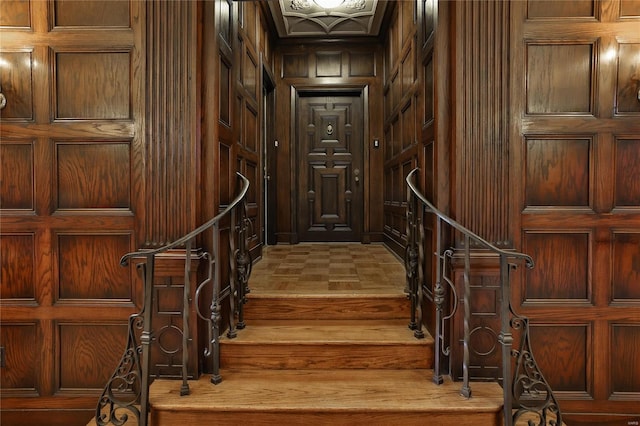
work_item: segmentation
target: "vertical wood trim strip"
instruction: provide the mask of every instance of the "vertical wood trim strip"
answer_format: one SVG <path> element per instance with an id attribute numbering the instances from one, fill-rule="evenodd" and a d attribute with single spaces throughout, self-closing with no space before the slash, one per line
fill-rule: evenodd
<path id="1" fill-rule="evenodd" d="M 460 173 L 454 191 L 458 194 L 459 218 L 464 225 L 498 246 L 504 247 L 512 245 L 508 212 L 509 201 L 508 150 L 508 88 L 501 82 L 508 70 L 508 2 L 495 1 L 465 2 L 461 4 L 456 27 L 461 29 L 460 40 L 464 70 L 458 77 L 462 79 L 458 86 L 464 89 L 460 97 L 462 104 L 455 107 L 463 117 L 460 124 L 456 150 Z"/>
<path id="2" fill-rule="evenodd" d="M 195 152 L 197 148 L 195 107 L 196 97 L 196 84 L 195 77 L 196 58 L 193 51 L 197 48 L 195 13 L 195 2 L 147 2 L 147 12 L 149 19 L 147 35 L 148 45 L 148 64 L 146 76 L 147 85 L 146 166 L 147 219 L 144 234 L 144 246 L 153 247 L 160 246 L 176 239 L 193 229 L 196 224 L 196 202 L 195 198 L 196 174 Z"/>

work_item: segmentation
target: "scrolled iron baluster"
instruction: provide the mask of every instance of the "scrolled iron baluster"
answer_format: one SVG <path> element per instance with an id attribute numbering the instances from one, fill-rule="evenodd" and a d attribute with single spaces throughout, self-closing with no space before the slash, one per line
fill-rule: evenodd
<path id="1" fill-rule="evenodd" d="M 236 310 L 238 318 L 237 328 L 241 329 L 245 328 L 244 315 L 244 306 L 248 301 L 246 295 L 249 291 L 248 281 L 252 270 L 252 260 L 250 251 L 247 249 L 249 240 L 253 232 L 253 225 L 251 221 L 248 217 L 247 211 L 248 207 L 245 201 L 240 208 L 240 214 L 241 214 L 238 234 L 239 242 L 239 247 L 236 254 L 235 259 L 237 266 L 238 296 L 236 302 Z"/>
<path id="2" fill-rule="evenodd" d="M 229 236 L 229 284 L 230 288 L 229 301 L 230 307 L 228 315 L 229 329 L 228 327 L 227 337 L 231 339 L 237 337 L 237 333 L 235 323 L 235 317 L 237 309 L 237 296 L 239 296 L 237 270 L 237 263 L 236 258 L 239 250 L 236 246 L 236 238 L 239 228 L 236 223 L 237 221 L 237 207 L 231 212 L 231 220 Z"/>
<path id="3" fill-rule="evenodd" d="M 197 316 L 207 323 L 208 343 L 203 352 L 204 358 L 210 358 L 213 354 L 213 344 L 215 343 L 213 337 L 213 326 L 211 320 L 211 315 L 207 316 L 200 310 L 200 296 L 204 288 L 213 281 L 213 271 L 215 260 L 210 253 L 206 252 L 202 256 L 208 265 L 208 271 L 207 276 L 198 286 L 195 292 L 195 298 L 194 302 Z"/>
<path id="4" fill-rule="evenodd" d="M 407 195 L 408 202 L 406 212 L 406 225 L 407 243 L 405 250 L 404 260 L 406 273 L 405 292 L 410 301 L 410 322 L 408 326 L 410 330 L 415 330 L 417 326 L 415 315 L 415 307 L 414 284 L 417 273 L 417 252 L 415 248 L 415 238 L 416 240 L 414 221 L 415 213 L 414 208 L 413 195 L 409 189 Z"/>
<path id="5" fill-rule="evenodd" d="M 514 330 L 521 330 L 522 334 L 519 349 L 512 349 L 511 354 L 516 360 L 516 366 L 513 377 L 512 387 L 513 404 L 519 408 L 513 414 L 513 425 L 524 414 L 531 413 L 537 416 L 539 420 L 539 425 L 562 425 L 562 417 L 558 402 L 550 386 L 544 377 L 537 364 L 531 350 L 530 339 L 529 320 L 525 317 L 517 315 L 510 304 L 509 308 L 513 317 L 510 322 L 511 326 Z M 533 421 L 529 419 L 529 424 L 534 425 Z"/>
<path id="6" fill-rule="evenodd" d="M 213 237 L 213 260 L 214 264 L 213 285 L 213 291 L 210 309 L 210 321 L 212 333 L 211 335 L 213 363 L 213 370 L 210 383 L 217 384 L 221 383 L 222 379 L 220 372 L 220 329 L 221 315 L 220 292 L 220 258 L 219 253 L 220 235 L 219 224 L 217 223 L 212 227 Z"/>
<path id="7" fill-rule="evenodd" d="M 105 426 L 110 424 L 118 426 L 124 425 L 129 419 L 129 413 L 133 415 L 139 424 L 143 424 L 140 411 L 135 405 L 140 403 L 141 379 L 142 371 L 140 363 L 141 348 L 137 341 L 135 334 L 135 329 L 141 329 L 143 320 L 140 312 L 130 316 L 128 322 L 128 336 L 127 345 L 118 366 L 107 383 L 102 393 L 96 408 L 95 418 L 97 426 Z M 122 398 L 128 395 L 126 399 Z"/>
<path id="8" fill-rule="evenodd" d="M 148 422 L 148 401 L 149 379 L 150 345 L 153 339 L 153 333 L 151 327 L 151 314 L 153 294 L 154 255 L 148 255 L 145 262 L 139 263 L 137 267 L 144 285 L 143 292 L 143 306 L 139 312 L 130 316 L 128 322 L 128 335 L 126 348 L 116 369 L 110 379 L 105 386 L 97 405 L 95 418 L 97 425 L 102 426 L 110 424 L 120 426 L 126 423 L 129 417 L 126 412 L 132 413 L 140 426 L 146 426 Z M 122 266 L 128 266 L 131 254 L 124 256 L 120 262 Z M 132 392 L 131 398 L 123 399 L 117 395 L 125 396 L 128 392 Z M 140 340 L 136 338 L 135 330 L 140 330 Z M 118 410 L 124 410 L 126 413 L 118 414 Z"/>
<path id="9" fill-rule="evenodd" d="M 470 300 L 471 296 L 470 283 L 470 236 L 465 234 L 464 241 L 464 268 L 463 279 L 464 289 L 463 306 L 464 306 L 463 315 L 463 385 L 461 389 L 460 394 L 466 398 L 470 398 L 472 393 L 469 382 L 469 368 L 470 360 L 469 356 L 470 334 Z"/>
<path id="10" fill-rule="evenodd" d="M 433 382 L 439 385 L 444 382 L 441 369 L 442 348 L 444 344 L 443 339 L 443 326 L 442 321 L 443 307 L 445 299 L 445 292 L 441 281 L 443 277 L 443 272 L 444 268 L 440 263 L 445 261 L 445 256 L 440 256 L 441 248 L 441 221 L 439 217 L 436 217 L 436 249 L 434 253 L 436 257 L 436 277 L 435 286 L 433 292 L 433 299 L 435 307 L 435 334 L 434 339 L 435 343 L 434 360 L 434 371 Z"/>
<path id="11" fill-rule="evenodd" d="M 424 275 L 423 271 L 424 259 L 424 248 L 425 236 L 423 222 L 425 211 L 423 204 L 417 203 L 417 198 L 416 200 L 418 213 L 416 218 L 417 236 L 416 247 L 417 245 L 417 275 L 415 278 L 416 308 L 416 315 L 417 327 L 414 331 L 414 337 L 418 339 L 423 339 L 425 336 L 423 329 L 423 293 Z"/>
<path id="12" fill-rule="evenodd" d="M 191 254 L 193 239 L 190 239 L 186 244 L 186 254 L 184 272 L 183 301 L 183 319 L 182 342 L 182 366 L 181 370 L 182 376 L 182 383 L 180 391 L 181 396 L 189 395 L 190 391 L 188 381 L 188 374 L 187 369 L 189 358 L 188 345 L 190 337 L 189 325 L 190 315 L 190 286 L 191 264 Z"/>

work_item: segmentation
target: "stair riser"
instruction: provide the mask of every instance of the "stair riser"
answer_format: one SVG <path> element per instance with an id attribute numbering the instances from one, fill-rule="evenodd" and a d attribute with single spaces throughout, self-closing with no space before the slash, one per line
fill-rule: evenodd
<path id="1" fill-rule="evenodd" d="M 316 298 L 312 297 L 296 298 L 278 298 L 263 297 L 259 298 L 250 298 L 245 308 L 245 313 L 247 321 L 262 319 L 277 320 L 316 319 L 320 320 L 379 319 L 406 319 L 409 323 L 410 313 L 410 303 L 404 298 L 399 297 L 390 299 L 376 298 Z"/>
<path id="2" fill-rule="evenodd" d="M 466 413 L 462 415 L 458 413 L 408 412 L 346 412 L 342 413 L 312 412 L 236 412 L 163 411 L 152 413 L 151 426 L 177 425 L 208 426 L 213 424 L 224 425 L 236 425 L 240 424 L 268 426 L 293 426 L 297 425 L 332 426 L 364 426 L 387 425 L 422 426 L 426 425 L 433 426 L 497 426 L 502 424 L 501 413 Z"/>
<path id="3" fill-rule="evenodd" d="M 292 369 L 371 368 L 378 369 L 405 369 L 430 368 L 433 364 L 433 346 L 417 345 L 338 345 L 263 345 L 233 345 L 233 348 L 222 348 L 221 362 L 222 368 L 247 368 Z"/>

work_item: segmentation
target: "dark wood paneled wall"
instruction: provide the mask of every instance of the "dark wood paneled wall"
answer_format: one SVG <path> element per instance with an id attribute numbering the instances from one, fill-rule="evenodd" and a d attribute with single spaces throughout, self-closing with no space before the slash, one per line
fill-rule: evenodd
<path id="1" fill-rule="evenodd" d="M 418 142 L 422 135 L 418 124 L 422 123 L 420 82 L 418 78 L 418 29 L 417 2 L 396 2 L 394 6 L 388 29 L 385 45 L 384 66 L 384 137 L 383 141 L 384 159 L 384 241 L 399 254 L 403 253 L 403 248 L 406 244 L 406 185 L 404 179 L 412 169 L 421 164 L 421 146 Z"/>
<path id="2" fill-rule="evenodd" d="M 603 0 L 574 2 L 529 1 L 512 3 L 511 50 L 511 108 L 513 112 L 510 150 L 514 153 L 512 180 L 517 184 L 512 203 L 516 235 L 520 248 L 535 258 L 536 268 L 523 272 L 513 300 L 520 311 L 533 318 L 532 337 L 537 359 L 550 383 L 559 393 L 568 424 L 590 421 L 598 425 L 614 419 L 611 414 L 634 414 L 636 422 L 640 411 L 640 239 L 640 103 L 638 99 L 640 67 L 640 1 Z"/>
<path id="3" fill-rule="evenodd" d="M 292 123 L 296 123 L 295 98 L 300 91 L 347 92 L 359 92 L 364 100 L 364 166 L 362 182 L 364 186 L 364 217 L 362 242 L 382 241 L 382 178 L 383 148 L 374 148 L 373 139 L 382 139 L 382 108 L 380 103 L 382 88 L 382 54 L 380 44 L 375 40 L 362 39 L 355 43 L 320 43 L 308 40 L 297 42 L 283 42 L 277 47 L 275 61 L 277 109 L 276 136 L 279 145 L 276 151 L 277 173 L 275 177 L 277 184 L 277 242 L 294 243 L 298 242 L 295 208 L 295 192 L 297 176 L 295 128 Z"/>
<path id="4" fill-rule="evenodd" d="M 0 83 L 8 105 L 0 111 L 2 142 L 0 149 L 0 193 L 2 245 L 1 327 L 0 338 L 5 364 L 0 368 L 2 424 L 72 424 L 89 418 L 101 389 L 112 373 L 126 341 L 127 316 L 139 307 L 141 291 L 133 271 L 118 266 L 121 255 L 138 247 L 137 221 L 139 212 L 144 211 L 144 83 L 145 58 L 143 47 L 145 20 L 144 3 L 121 1 L 72 2 L 4 1 L 0 3 L 1 60 Z"/>
<path id="5" fill-rule="evenodd" d="M 203 2 L 200 7 L 201 47 L 199 59 L 200 81 L 201 142 L 199 159 L 201 192 L 199 198 L 201 220 L 207 220 L 219 213 L 235 197 L 237 188 L 237 171 L 242 173 L 251 181 L 248 196 L 249 217 L 253 225 L 250 247 L 253 260 L 261 255 L 264 206 L 263 200 L 262 159 L 261 153 L 263 135 L 262 78 L 264 69 L 271 73 L 273 49 L 263 10 L 257 2 L 237 2 L 229 0 L 217 0 L 213 2 Z M 227 253 L 229 222 L 225 221 L 222 225 L 221 259 L 223 283 L 227 279 L 229 260 Z M 213 242 L 206 236 L 201 243 L 204 249 L 211 250 Z M 205 336 L 207 331 L 201 323 L 198 334 Z M 203 303 L 202 310 L 208 310 L 208 304 Z M 204 363 L 204 371 L 209 369 L 208 363 Z M 204 345 L 204 339 L 199 342 Z"/>

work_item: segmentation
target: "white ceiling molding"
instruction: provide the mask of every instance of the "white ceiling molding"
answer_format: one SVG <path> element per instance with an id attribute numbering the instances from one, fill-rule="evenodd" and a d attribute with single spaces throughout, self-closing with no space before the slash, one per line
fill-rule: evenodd
<path id="1" fill-rule="evenodd" d="M 269 8 L 274 19 L 278 33 L 281 38 L 294 37 L 335 37 L 358 36 L 378 36 L 383 17 L 387 4 L 387 0 L 344 0 L 338 6 L 328 9 L 323 8 L 319 5 L 320 1 L 308 0 L 280 0 L 268 2 Z"/>

